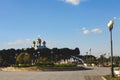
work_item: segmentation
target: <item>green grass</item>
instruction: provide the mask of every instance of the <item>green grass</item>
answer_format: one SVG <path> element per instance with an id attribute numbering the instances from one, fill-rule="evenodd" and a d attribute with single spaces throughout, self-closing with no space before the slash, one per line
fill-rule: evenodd
<path id="1" fill-rule="evenodd" d="M 120 80 L 120 77 L 114 77 L 114 78 L 109 75 L 103 77 L 107 80 Z"/>

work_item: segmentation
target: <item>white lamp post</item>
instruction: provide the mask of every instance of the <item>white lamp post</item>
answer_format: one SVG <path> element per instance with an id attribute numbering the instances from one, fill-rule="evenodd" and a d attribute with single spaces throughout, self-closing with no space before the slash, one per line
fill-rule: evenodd
<path id="1" fill-rule="evenodd" d="M 109 32 L 110 30 L 110 43 L 111 47 L 110 45 L 111 49 L 111 76 L 114 77 L 114 73 L 113 64 L 113 50 L 112 37 L 112 32 L 114 21 L 112 20 L 110 20 L 108 24 Z"/>

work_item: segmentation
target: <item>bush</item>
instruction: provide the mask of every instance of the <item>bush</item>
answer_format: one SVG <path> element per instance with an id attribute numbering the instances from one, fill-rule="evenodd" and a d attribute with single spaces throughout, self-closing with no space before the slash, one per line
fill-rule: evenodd
<path id="1" fill-rule="evenodd" d="M 119 67 L 119 64 L 113 64 L 114 67 Z"/>
<path id="2" fill-rule="evenodd" d="M 74 64 L 68 63 L 70 64 L 55 64 L 55 67 L 74 67 L 78 65 Z"/>
<path id="3" fill-rule="evenodd" d="M 107 80 L 120 80 L 120 77 L 112 77 L 109 75 L 103 77 Z"/>
<path id="4" fill-rule="evenodd" d="M 32 65 L 28 64 L 16 64 L 11 66 L 15 67 L 30 67 Z"/>
<path id="5" fill-rule="evenodd" d="M 47 67 L 53 67 L 54 65 L 55 64 L 50 62 L 46 62 L 44 63 L 38 63 L 34 65 L 34 66 Z"/>
<path id="6" fill-rule="evenodd" d="M 30 56 L 28 53 L 22 53 L 18 55 L 16 59 L 16 64 L 30 64 L 31 61 Z"/>

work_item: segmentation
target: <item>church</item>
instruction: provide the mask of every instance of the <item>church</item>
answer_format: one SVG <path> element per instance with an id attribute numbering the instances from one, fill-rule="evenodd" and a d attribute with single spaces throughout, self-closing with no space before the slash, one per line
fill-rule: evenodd
<path id="1" fill-rule="evenodd" d="M 46 41 L 41 42 L 43 41 L 39 38 L 38 37 L 37 41 L 33 41 L 32 46 L 32 48 L 36 49 L 40 49 L 47 48 L 46 45 Z"/>

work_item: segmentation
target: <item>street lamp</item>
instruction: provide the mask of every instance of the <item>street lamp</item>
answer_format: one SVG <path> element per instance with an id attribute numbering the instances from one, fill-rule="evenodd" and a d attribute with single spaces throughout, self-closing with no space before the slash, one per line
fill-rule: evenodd
<path id="1" fill-rule="evenodd" d="M 110 20 L 108 24 L 109 32 L 110 30 L 110 41 L 111 53 L 111 76 L 114 77 L 114 73 L 113 64 L 113 50 L 112 37 L 112 32 L 114 21 L 112 20 Z"/>
<path id="2" fill-rule="evenodd" d="M 53 62 L 54 61 L 53 58 L 53 53 L 55 52 L 51 51 L 51 61 Z"/>
<path id="3" fill-rule="evenodd" d="M 91 55 L 91 48 L 89 48 L 89 55 Z"/>
<path id="4" fill-rule="evenodd" d="M 90 58 L 90 65 L 92 62 L 92 57 L 91 52 L 91 48 L 89 48 L 89 52 Z"/>

